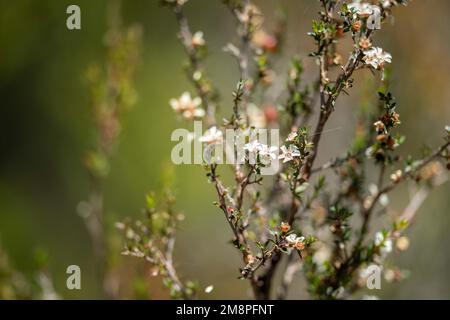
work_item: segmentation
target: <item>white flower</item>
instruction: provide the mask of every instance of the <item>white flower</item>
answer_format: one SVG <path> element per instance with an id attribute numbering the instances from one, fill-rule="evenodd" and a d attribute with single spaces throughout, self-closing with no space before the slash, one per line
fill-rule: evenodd
<path id="1" fill-rule="evenodd" d="M 378 193 L 378 186 L 372 183 L 368 186 L 368 190 L 371 196 L 371 198 L 374 198 Z M 383 207 L 387 207 L 389 204 L 389 197 L 385 194 L 383 193 L 379 198 L 379 202 Z"/>
<path id="2" fill-rule="evenodd" d="M 263 144 L 260 147 L 259 154 L 264 157 L 274 160 L 277 158 L 278 154 L 278 147 L 276 146 L 270 146 Z"/>
<path id="3" fill-rule="evenodd" d="M 254 154 L 260 151 L 262 146 L 262 144 L 257 141 L 259 140 L 252 140 L 252 141 L 244 145 L 244 150 L 249 151 L 247 152 L 252 153 Z"/>
<path id="4" fill-rule="evenodd" d="M 381 249 L 381 253 L 386 254 L 392 252 L 392 240 L 390 239 L 386 239 L 384 243 L 384 245 Z"/>
<path id="5" fill-rule="evenodd" d="M 380 232 L 377 232 L 375 236 L 375 245 L 380 247 L 380 251 L 382 255 L 385 255 L 391 252 L 392 252 L 392 240 L 389 238 L 385 238 L 384 234 Z"/>
<path id="6" fill-rule="evenodd" d="M 199 97 L 191 98 L 190 92 L 184 92 L 179 99 L 171 99 L 169 102 L 173 110 L 178 113 L 182 114 L 185 118 L 190 120 L 194 118 L 200 118 L 204 116 L 205 112 L 200 106 L 202 101 Z"/>
<path id="7" fill-rule="evenodd" d="M 204 34 L 202 31 L 197 31 L 192 37 L 192 44 L 195 46 L 203 46 L 205 45 Z"/>
<path id="8" fill-rule="evenodd" d="M 302 236 L 303 237 L 299 237 L 295 234 L 293 233 L 291 234 L 286 237 L 286 241 L 290 244 L 296 244 L 298 242 L 302 242 L 306 239 Z"/>
<path id="9" fill-rule="evenodd" d="M 223 135 L 222 131 L 213 126 L 214 127 L 209 128 L 202 137 L 199 138 L 199 141 L 202 142 L 209 144 L 215 144 L 222 143 L 223 139 Z"/>
<path id="10" fill-rule="evenodd" d="M 367 3 L 361 3 L 361 1 L 355 1 L 352 3 L 348 4 L 348 9 L 351 10 L 357 14 L 358 16 L 365 17 L 371 16 L 376 10 L 380 10 L 378 6 Z"/>
<path id="11" fill-rule="evenodd" d="M 292 160 L 296 157 L 300 157 L 301 154 L 300 153 L 299 149 L 294 145 L 290 145 L 288 150 L 285 145 L 280 148 L 282 152 L 282 154 L 277 158 L 282 159 L 284 159 L 283 162 L 284 163 L 288 162 Z"/>
<path id="12" fill-rule="evenodd" d="M 384 9 L 388 9 L 395 5 L 398 5 L 398 2 L 395 0 L 383 0 L 381 5 Z"/>
<path id="13" fill-rule="evenodd" d="M 204 291 L 206 293 L 211 293 L 213 291 L 214 287 L 213 285 L 210 285 L 206 287 Z"/>
<path id="14" fill-rule="evenodd" d="M 290 243 L 294 243 L 296 241 L 297 237 L 297 235 L 293 233 L 293 234 L 288 235 L 286 238 L 286 240 Z"/>
<path id="15" fill-rule="evenodd" d="M 383 68 L 386 63 L 391 63 L 392 61 L 392 57 L 390 53 L 384 52 L 382 48 L 376 47 L 374 47 L 370 49 L 363 52 L 364 53 L 364 57 L 363 59 L 366 64 L 376 69 L 383 69 Z"/>
<path id="16" fill-rule="evenodd" d="M 286 140 L 288 142 L 293 142 L 298 135 L 297 132 L 294 131 L 290 133 L 289 134 Z"/>
<path id="17" fill-rule="evenodd" d="M 384 238 L 384 237 L 383 233 L 379 232 L 377 232 L 375 236 L 375 242 L 374 242 L 376 246 L 378 246 L 383 242 Z"/>

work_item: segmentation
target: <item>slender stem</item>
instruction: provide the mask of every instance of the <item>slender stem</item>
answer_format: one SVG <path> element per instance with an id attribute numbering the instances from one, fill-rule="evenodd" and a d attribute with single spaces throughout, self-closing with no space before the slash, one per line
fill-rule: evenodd
<path id="1" fill-rule="evenodd" d="M 209 127 L 210 127 L 216 124 L 215 113 L 215 105 L 211 101 L 209 94 L 210 91 L 205 88 L 200 81 L 195 80 L 194 73 L 202 73 L 203 68 L 198 57 L 198 51 L 192 41 L 193 37 L 188 21 L 184 13 L 182 4 L 176 4 L 173 9 L 180 31 L 179 36 L 189 59 L 192 70 L 188 78 L 190 79 L 196 89 L 198 95 L 201 99 L 206 112 L 207 117 L 206 120 Z"/>

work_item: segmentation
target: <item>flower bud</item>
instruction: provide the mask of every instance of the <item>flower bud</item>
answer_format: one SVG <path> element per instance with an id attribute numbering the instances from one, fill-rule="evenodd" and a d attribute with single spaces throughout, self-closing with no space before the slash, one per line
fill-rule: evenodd
<path id="1" fill-rule="evenodd" d="M 282 233 L 287 233 L 290 229 L 291 228 L 289 224 L 284 222 L 282 222 L 280 226 L 280 229 Z"/>

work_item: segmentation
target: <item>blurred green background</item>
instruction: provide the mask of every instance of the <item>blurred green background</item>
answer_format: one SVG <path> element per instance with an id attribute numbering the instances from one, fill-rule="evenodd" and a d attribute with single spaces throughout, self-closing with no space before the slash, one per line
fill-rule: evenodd
<path id="1" fill-rule="evenodd" d="M 100 283 L 95 277 L 95 267 L 89 235 L 76 211 L 77 204 L 88 196 L 88 176 L 82 162 L 85 150 L 92 146 L 94 131 L 89 102 L 89 91 L 82 79 L 86 69 L 91 63 L 104 62 L 103 36 L 106 30 L 106 9 L 108 1 L 0 0 L 0 240 L 17 269 L 27 274 L 35 268 L 34 251 L 43 247 L 49 255 L 49 268 L 57 292 L 65 298 L 102 298 Z M 143 54 L 136 81 L 140 101 L 125 117 L 125 125 L 106 185 L 105 206 L 108 221 L 115 221 L 127 216 L 138 217 L 147 192 L 161 187 L 160 172 L 170 161 L 172 129 L 186 125 L 178 122 L 168 104 L 170 98 L 177 97 L 185 90 L 192 90 L 182 71 L 184 52 L 176 37 L 177 27 L 173 16 L 167 8 L 161 8 L 156 0 L 124 0 L 122 11 L 125 24 L 137 22 L 144 27 Z M 401 152 L 418 155 L 423 142 L 433 146 L 440 143 L 444 125 L 450 124 L 450 2 L 442 0 L 421 0 L 396 10 L 395 21 L 385 27 L 375 42 L 394 56 L 392 90 L 397 98 L 402 121 L 401 130 L 408 138 Z M 176 262 L 183 276 L 199 280 L 203 287 L 212 283 L 215 288 L 208 298 L 248 298 L 248 284 L 237 279 L 239 259 L 233 248 L 227 244 L 230 235 L 218 211 L 212 204 L 214 194 L 200 166 L 182 166 L 175 169 L 177 206 L 187 215 L 178 236 Z M 448 183 L 432 194 L 420 211 L 417 222 L 410 231 L 412 245 L 409 251 L 396 255 L 395 260 L 400 267 L 411 270 L 411 277 L 398 284 L 383 283 L 383 291 L 370 293 L 391 299 L 418 298 L 450 298 L 450 196 Z M 220 1 L 193 0 L 186 6 L 192 30 L 204 30 L 210 56 L 207 61 L 210 75 L 220 89 L 223 99 L 222 108 L 226 110 L 239 75 L 233 59 L 221 50 L 226 42 L 236 40 L 233 18 Z M 287 9 L 288 21 L 285 57 L 297 53 L 306 57 L 313 45 L 306 35 L 318 8 L 315 0 L 255 1 L 269 17 L 279 5 Z M 350 142 L 361 86 L 356 84 L 351 97 L 342 99 L 328 128 L 339 128 L 338 132 L 324 136 L 319 163 L 342 153 Z M 66 27 L 66 7 L 71 4 L 79 4 L 82 12 L 82 31 L 69 31 Z M 82 268 L 82 291 L 66 290 L 66 266 L 76 264 Z M 150 281 L 149 298 L 168 297 L 157 281 Z M 395 194 L 392 201 L 399 210 L 407 201 L 405 188 Z M 302 280 L 299 274 L 290 296 L 306 297 L 301 288 Z M 130 277 L 125 268 L 121 275 L 125 286 Z M 288 62 L 286 57 L 277 64 L 282 68 Z M 305 57 L 305 64 L 313 69 L 313 62 Z M 266 17 L 269 26 L 272 18 Z"/>

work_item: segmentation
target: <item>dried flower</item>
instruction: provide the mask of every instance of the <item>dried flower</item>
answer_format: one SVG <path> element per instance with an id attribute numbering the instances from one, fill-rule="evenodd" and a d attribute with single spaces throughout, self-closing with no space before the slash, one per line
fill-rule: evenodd
<path id="1" fill-rule="evenodd" d="M 372 44 L 369 38 L 364 37 L 360 39 L 359 43 L 359 47 L 363 50 L 368 50 L 372 45 Z"/>
<path id="2" fill-rule="evenodd" d="M 397 112 L 393 112 L 391 116 L 392 123 L 395 125 L 397 125 L 401 123 L 400 120 L 400 116 Z"/>
<path id="3" fill-rule="evenodd" d="M 379 142 L 385 142 L 388 138 L 389 137 L 385 134 L 379 134 L 378 136 L 377 134 L 376 140 Z"/>

